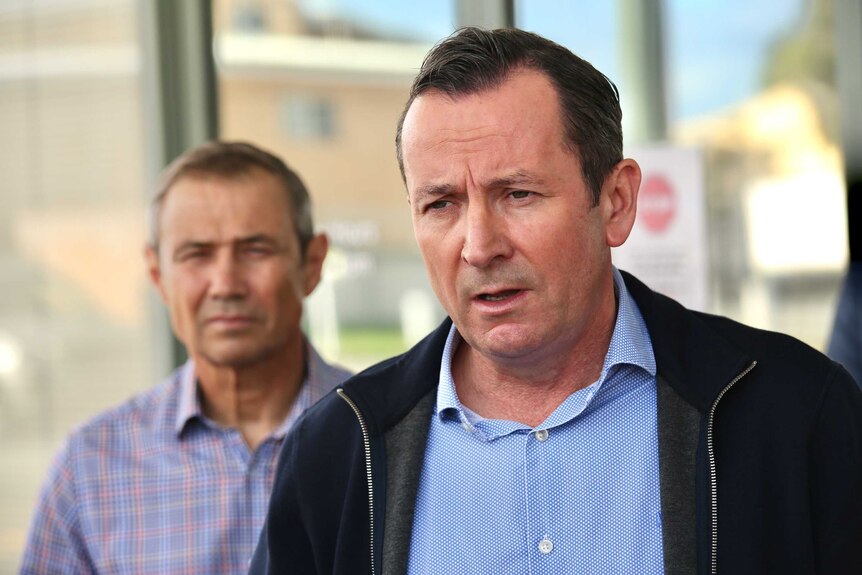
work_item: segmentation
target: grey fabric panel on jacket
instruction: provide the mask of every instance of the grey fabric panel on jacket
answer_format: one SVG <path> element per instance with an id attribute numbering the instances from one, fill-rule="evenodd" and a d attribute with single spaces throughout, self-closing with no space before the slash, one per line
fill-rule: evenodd
<path id="1" fill-rule="evenodd" d="M 386 504 L 385 508 L 382 571 L 382 575 L 404 575 L 407 571 L 410 544 L 416 499 L 424 458 L 424 454 L 437 392 L 435 388 L 422 398 L 403 420 L 386 433 L 385 442 L 387 457 L 386 484 Z"/>
<path id="2" fill-rule="evenodd" d="M 701 414 L 681 397 L 658 375 L 657 380 L 657 410 L 663 545 L 665 575 L 687 575 L 696 572 L 695 454 L 697 447 Z"/>

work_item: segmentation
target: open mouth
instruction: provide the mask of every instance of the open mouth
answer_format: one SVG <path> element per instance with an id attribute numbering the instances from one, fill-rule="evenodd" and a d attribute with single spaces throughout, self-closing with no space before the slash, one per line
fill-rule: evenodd
<path id="1" fill-rule="evenodd" d="M 519 293 L 521 290 L 512 289 L 494 293 L 490 293 L 480 294 L 477 298 L 483 301 L 493 302 L 497 302 L 502 301 Z"/>

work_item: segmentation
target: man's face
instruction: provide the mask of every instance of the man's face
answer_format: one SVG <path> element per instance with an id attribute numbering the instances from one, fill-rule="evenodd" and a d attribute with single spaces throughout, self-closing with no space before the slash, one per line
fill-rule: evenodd
<path id="1" fill-rule="evenodd" d="M 621 243 L 617 228 L 608 234 L 608 222 L 614 218 L 613 201 L 604 196 L 594 208 L 576 155 L 565 147 L 557 94 L 546 77 L 537 71 L 515 71 L 499 88 L 453 99 L 438 91 L 430 91 L 415 99 L 406 116 L 402 133 L 403 159 L 415 234 L 436 294 L 468 344 L 487 358 L 508 361 L 574 350 L 614 315 L 609 245 Z"/>
<path id="2" fill-rule="evenodd" d="M 300 323 L 303 298 L 317 286 L 327 246 L 325 236 L 316 236 L 308 247 L 306 262 L 302 261 L 299 245 L 291 218 L 288 196 L 275 177 L 261 170 L 254 169 L 244 174 L 229 178 L 213 176 L 187 176 L 175 183 L 165 198 L 160 218 L 161 228 L 158 254 L 150 249 L 147 253 L 150 275 L 169 311 L 174 332 L 197 362 L 208 362 L 214 366 L 244 367 L 283 355 L 286 348 L 301 341 Z"/>

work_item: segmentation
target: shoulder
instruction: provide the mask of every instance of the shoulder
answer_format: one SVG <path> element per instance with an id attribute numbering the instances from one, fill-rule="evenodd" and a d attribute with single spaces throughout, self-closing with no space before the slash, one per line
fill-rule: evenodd
<path id="1" fill-rule="evenodd" d="M 176 409 L 179 402 L 179 379 L 176 372 L 155 387 L 135 395 L 123 402 L 96 415 L 73 430 L 68 436 L 61 451 L 68 458 L 94 457 L 109 458 L 118 453 L 125 453 L 133 449 L 140 450 L 143 445 L 151 445 L 154 438 L 174 431 Z"/>
<path id="2" fill-rule="evenodd" d="M 347 374 L 338 380 L 331 391 L 304 412 L 290 434 L 308 443 L 320 441 L 327 442 L 329 438 L 344 437 L 344 433 L 355 433 L 359 431 L 358 421 L 360 417 L 369 422 L 376 428 L 374 415 L 385 408 L 385 401 L 381 398 L 388 393 L 396 392 L 400 381 L 396 365 L 402 360 L 402 356 L 385 360 L 354 375 Z"/>
<path id="3" fill-rule="evenodd" d="M 747 356 L 757 362 L 781 362 L 785 365 L 804 366 L 817 370 L 832 370 L 836 365 L 822 353 L 792 336 L 746 325 L 727 317 L 688 309 L 669 297 L 652 291 L 638 280 L 629 274 L 622 272 L 628 289 L 632 293 L 649 329 L 651 338 L 660 345 L 666 345 L 679 355 L 683 353 L 693 354 L 708 346 L 710 355 L 719 353 L 732 356 Z"/>
<path id="4" fill-rule="evenodd" d="M 755 365 L 746 376 L 743 388 L 769 399 L 769 403 L 779 402 L 795 410 L 812 406 L 832 384 L 841 387 L 855 384 L 842 367 L 811 346 L 789 335 L 752 327 L 726 317 L 686 309 L 676 301 L 652 291 L 632 276 L 624 273 L 627 287 L 634 297 L 647 325 L 660 371 L 683 397 L 703 411 L 711 404 L 726 385 L 749 366 Z"/>
<path id="5" fill-rule="evenodd" d="M 794 433 L 785 425 L 797 426 L 800 432 L 805 429 L 819 429 L 837 424 L 836 417 L 862 425 L 862 393 L 848 372 L 840 365 L 810 345 L 790 335 L 752 327 L 724 317 L 695 312 L 691 312 L 695 317 L 742 351 L 756 364 L 744 378 L 743 385 L 734 387 L 735 393 L 728 395 L 731 405 L 753 413 L 764 423 L 772 422 L 774 429 L 782 429 L 786 438 Z M 849 405 L 855 405 L 856 409 L 846 410 Z"/>
<path id="6" fill-rule="evenodd" d="M 172 401 L 177 385 L 172 377 L 156 387 L 139 394 L 116 406 L 100 413 L 71 431 L 56 452 L 43 482 L 40 509 L 37 515 L 75 507 L 84 492 L 99 493 L 106 483 L 123 476 L 121 471 L 126 469 L 124 462 L 129 461 L 144 451 L 142 445 L 151 445 L 155 428 L 162 427 L 161 421 L 166 411 L 165 406 Z"/>
<path id="7" fill-rule="evenodd" d="M 790 335 L 749 326 L 725 317 L 696 312 L 690 312 L 701 321 L 756 361 L 758 370 L 768 370 L 781 373 L 786 376 L 786 382 L 798 380 L 828 380 L 850 378 L 841 366 L 810 345 Z"/>
<path id="8" fill-rule="evenodd" d="M 327 442 L 339 432 L 359 433 L 359 418 L 372 436 L 382 435 L 403 418 L 427 392 L 437 385 L 443 348 L 451 323 L 448 319 L 433 332 L 405 353 L 382 361 L 349 378 L 307 410 L 295 425 L 291 433 L 297 440 L 311 444 L 313 439 Z"/>
<path id="9" fill-rule="evenodd" d="M 311 384 L 316 387 L 321 395 L 329 391 L 352 376 L 352 372 L 338 365 L 325 361 L 314 346 L 310 342 L 306 342 L 307 358 L 306 360 L 307 364 L 308 379 Z"/>

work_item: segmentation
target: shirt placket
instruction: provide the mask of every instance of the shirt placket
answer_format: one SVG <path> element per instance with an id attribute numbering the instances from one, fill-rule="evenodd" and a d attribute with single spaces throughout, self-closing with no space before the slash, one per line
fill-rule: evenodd
<path id="1" fill-rule="evenodd" d="M 550 463 L 552 448 L 556 433 L 552 430 L 541 427 L 526 433 L 524 444 L 524 489 L 527 511 L 526 544 L 530 575 L 536 575 L 558 573 L 561 566 L 558 559 L 564 534 L 555 532 L 555 525 L 551 503 L 553 499 L 551 491 L 553 482 L 549 475 L 552 471 Z M 565 538 L 570 540 L 569 534 L 565 534 Z"/>

